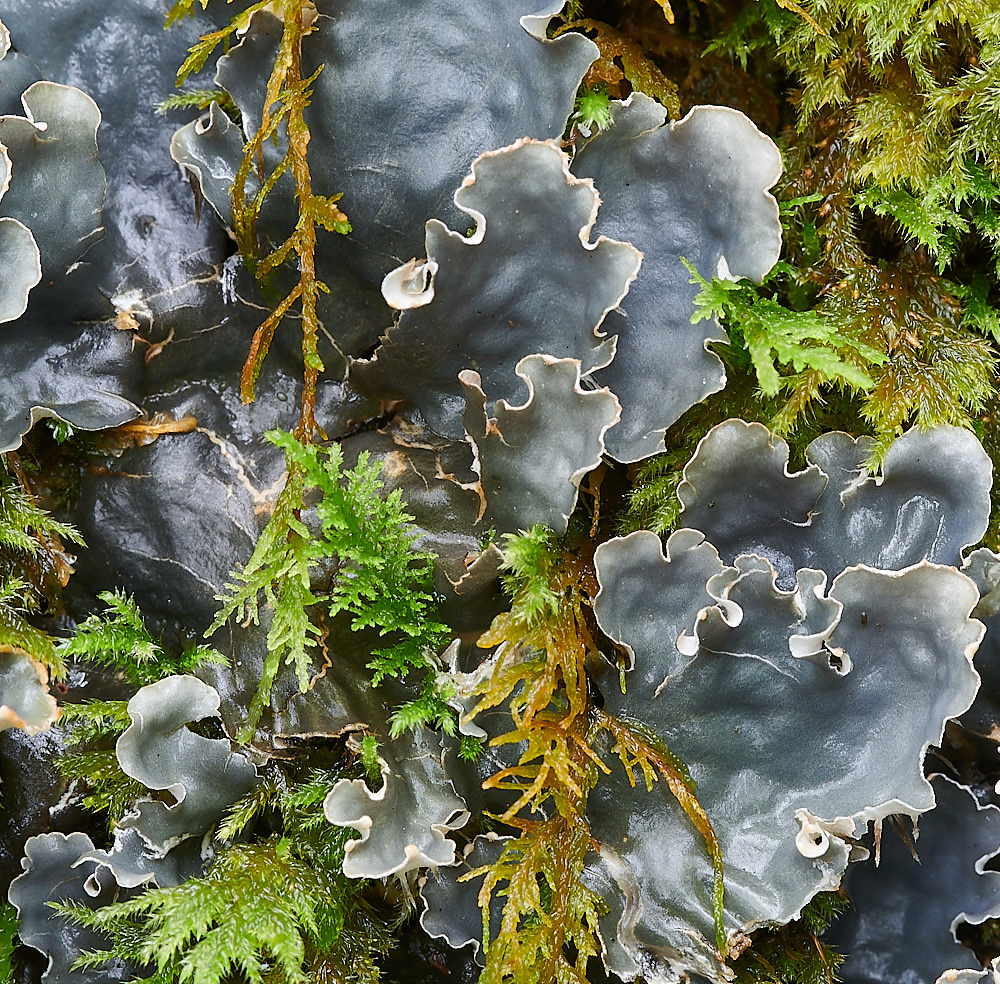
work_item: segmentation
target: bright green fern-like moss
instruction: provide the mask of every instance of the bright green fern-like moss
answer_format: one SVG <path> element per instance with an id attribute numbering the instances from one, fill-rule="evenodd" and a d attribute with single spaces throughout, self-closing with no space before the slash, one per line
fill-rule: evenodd
<path id="1" fill-rule="evenodd" d="M 344 877 L 341 867 L 345 842 L 353 833 L 325 822 L 321 803 L 339 774 L 319 772 L 293 785 L 274 764 L 268 778 L 231 809 L 220 830 L 220 835 L 249 837 L 255 820 L 268 810 L 281 817 L 281 831 L 249 843 L 239 843 L 222 850 L 204 876 L 167 889 L 153 888 L 134 898 L 93 910 L 80 906 L 62 906 L 58 909 L 74 921 L 103 930 L 112 939 L 112 950 L 83 956 L 78 965 L 97 968 L 113 956 L 153 968 L 158 981 L 180 984 L 221 984 L 237 975 L 256 984 L 301 984 L 337 981 L 373 984 L 380 978 L 375 956 L 388 950 L 388 929 L 361 897 L 368 883 Z"/>
<path id="2" fill-rule="evenodd" d="M 234 972 L 257 984 L 270 979 L 297 983 L 307 980 L 307 964 L 322 962 L 317 953 L 330 948 L 344 928 L 341 887 L 327 872 L 319 871 L 295 855 L 287 841 L 276 835 L 256 845 L 236 845 L 220 854 L 205 877 L 192 879 L 175 888 L 150 890 L 135 899 L 94 910 L 64 907 L 61 911 L 83 923 L 108 932 L 116 942 L 112 954 L 141 963 L 152 963 L 164 978 L 195 984 L 218 984 Z M 108 960 L 108 953 L 98 953 L 81 958 L 80 966 L 99 966 Z M 368 980 L 378 980 L 374 964 L 369 967 Z"/>
<path id="3" fill-rule="evenodd" d="M 74 635 L 58 641 L 56 648 L 60 658 L 86 662 L 120 674 L 137 689 L 172 675 L 188 673 L 207 663 L 225 663 L 225 657 L 207 645 L 190 646 L 178 655 L 171 653 L 149 633 L 137 605 L 131 598 L 118 591 L 98 594 L 106 607 L 103 613 L 91 615 L 78 626 Z M 55 761 L 62 776 L 80 781 L 86 789 L 82 803 L 93 812 L 107 810 L 109 826 L 113 827 L 139 796 L 148 794 L 147 788 L 122 772 L 112 745 L 131 723 L 126 700 L 91 700 L 63 705 L 61 723 L 65 730 L 63 742 L 68 750 Z"/>
<path id="4" fill-rule="evenodd" d="M 36 557 L 43 546 L 44 538 L 54 536 L 78 544 L 82 544 L 82 537 L 76 529 L 68 524 L 57 521 L 48 512 L 37 505 L 29 494 L 15 482 L 5 481 L 0 484 L 0 550 Z"/>
<path id="5" fill-rule="evenodd" d="M 78 531 L 70 525 L 56 521 L 47 511 L 41 508 L 17 480 L 2 476 L 0 480 L 0 646 L 24 652 L 41 662 L 58 681 L 65 673 L 66 665 L 51 636 L 32 625 L 27 616 L 40 610 L 50 600 L 44 597 L 39 577 L 30 576 L 37 574 L 41 561 L 61 554 L 62 540 L 82 545 L 83 541 Z"/>
<path id="6" fill-rule="evenodd" d="M 217 103 L 238 126 L 242 118 L 242 114 L 230 96 L 223 89 L 208 89 L 186 89 L 169 96 L 157 106 L 157 112 L 162 115 L 172 110 L 189 109 L 207 110 L 213 102 Z"/>
<path id="7" fill-rule="evenodd" d="M 109 830 L 113 828 L 133 806 L 139 797 L 148 795 L 149 791 L 144 785 L 123 772 L 113 749 L 100 749 L 87 751 L 68 751 L 55 761 L 61 775 L 70 780 L 77 780 L 85 791 L 81 801 L 84 807 L 94 813 L 106 811 Z M 76 723 L 88 722 L 86 711 L 79 717 L 66 714 L 67 709 L 78 710 L 84 705 L 64 705 L 64 714 L 61 723 L 67 726 L 67 736 L 63 741 L 69 750 L 87 742 L 77 740 L 74 732 Z M 126 722 L 115 732 L 109 727 L 102 737 L 112 740 L 122 733 L 129 724 L 126 713 Z M 126 702 L 122 701 L 122 711 Z"/>
<path id="8" fill-rule="evenodd" d="M 59 641 L 58 650 L 63 659 L 76 658 L 120 672 L 132 683 L 140 687 L 172 675 L 189 673 L 197 666 L 207 663 L 226 663 L 225 657 L 207 645 L 197 645 L 189 647 L 176 656 L 166 650 L 148 631 L 138 607 L 132 598 L 119 591 L 104 591 L 97 596 L 106 606 L 104 613 L 91 615 L 78 626 L 75 634 Z"/>
<path id="9" fill-rule="evenodd" d="M 692 323 L 717 316 L 734 337 L 746 345 L 762 392 L 767 396 L 775 396 L 781 390 L 783 381 L 776 364 L 789 365 L 798 373 L 810 372 L 818 374 L 819 385 L 834 383 L 861 390 L 870 388 L 874 382 L 864 367 L 885 362 L 885 354 L 856 337 L 840 332 L 837 325 L 814 310 L 792 311 L 744 280 L 737 282 L 717 277 L 707 282 L 687 260 L 682 260 L 691 275 L 691 282 L 702 288 L 694 300 L 695 310 L 691 317 Z M 785 272 L 779 264 L 769 277 Z"/>
<path id="10" fill-rule="evenodd" d="M 19 650 L 28 654 L 43 664 L 57 680 L 62 679 L 66 671 L 66 665 L 51 636 L 31 624 L 25 616 L 36 607 L 38 599 L 27 582 L 16 574 L 0 580 L 0 646 L 9 647 L 6 651 Z"/>
<path id="11" fill-rule="evenodd" d="M 434 604 L 430 592 L 431 556 L 412 549 L 417 536 L 403 507 L 400 490 L 384 495 L 380 477 L 381 466 L 362 454 L 354 469 L 342 469 L 342 452 L 337 444 L 324 447 L 303 443 L 287 433 L 271 431 L 267 438 L 286 452 L 289 479 L 247 565 L 227 587 L 220 610 L 207 635 L 221 627 L 230 616 L 257 622 L 262 601 L 274 609 L 262 679 L 251 706 L 249 722 L 241 737 L 248 741 L 269 699 L 273 682 L 282 661 L 294 666 L 302 691 L 308 687 L 312 652 L 321 631 L 309 615 L 317 607 L 328 619 L 342 612 L 352 615 L 352 629 L 376 628 L 391 644 L 373 653 L 370 666 L 374 686 L 387 676 L 403 677 L 412 669 L 431 666 L 431 659 L 448 639 L 448 628 L 432 618 Z M 444 716 L 449 722 L 453 715 L 431 690 L 402 727 Z M 321 494 L 315 506 L 315 528 L 308 527 L 302 517 L 304 494 L 315 489 Z M 332 574 L 328 588 L 314 588 L 313 575 L 321 560 Z"/>
<path id="12" fill-rule="evenodd" d="M 0 905 L 0 984 L 10 984 L 13 980 L 13 970 L 11 964 L 11 958 L 16 945 L 17 913 L 15 909 L 9 902 L 3 901 Z"/>

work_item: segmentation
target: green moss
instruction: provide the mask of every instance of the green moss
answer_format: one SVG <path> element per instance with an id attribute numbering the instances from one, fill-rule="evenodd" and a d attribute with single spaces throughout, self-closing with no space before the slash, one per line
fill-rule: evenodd
<path id="1" fill-rule="evenodd" d="M 752 945 L 730 964 L 736 975 L 734 984 L 835 984 L 839 979 L 837 972 L 844 958 L 821 940 L 821 935 L 850 904 L 847 895 L 831 892 L 818 895 L 804 908 L 800 919 L 786 926 L 757 932 L 752 939 Z"/>
<path id="2" fill-rule="evenodd" d="M 63 540 L 82 545 L 82 537 L 74 527 L 56 520 L 33 499 L 23 482 L 23 474 L 18 464 L 8 456 L 0 456 L 3 466 L 0 476 L 0 645 L 25 652 L 42 663 L 57 680 L 62 679 L 66 669 L 65 659 L 56 647 L 53 638 L 30 622 L 29 616 L 44 610 L 57 599 L 60 572 L 54 569 L 59 565 L 68 566 L 63 552 Z"/>
<path id="3" fill-rule="evenodd" d="M 949 423 L 972 428 L 995 391 L 996 353 L 989 341 L 997 338 L 998 261 L 1000 257 L 1000 135 L 995 106 L 1000 69 L 1000 19 L 992 9 L 964 0 L 946 5 L 914 0 L 904 4 L 860 3 L 855 0 L 815 0 L 802 4 L 802 17 L 783 9 L 773 0 L 748 3 L 713 46 L 765 74 L 778 67 L 794 79 L 797 133 L 785 137 L 787 172 L 778 190 L 779 198 L 795 202 L 786 215 L 785 267 L 795 278 L 775 298 L 797 310 L 817 316 L 847 340 L 874 348 L 883 358 L 868 371 L 876 385 L 867 388 L 856 429 L 872 432 L 878 441 L 873 467 L 894 437 L 908 427 Z M 829 389 L 818 375 L 807 373 L 785 386 L 786 409 L 778 416 L 779 430 L 828 396 Z"/>
<path id="4" fill-rule="evenodd" d="M 202 878 L 190 879 L 178 887 L 148 890 L 134 898 L 93 910 L 80 906 L 61 906 L 60 911 L 74 921 L 103 930 L 112 938 L 112 950 L 81 957 L 79 967 L 99 966 L 115 957 L 154 967 L 157 981 L 199 984 L 220 984 L 236 975 L 256 984 L 299 984 L 328 980 L 373 984 L 380 978 L 375 956 L 389 949 L 387 926 L 362 898 L 368 883 L 344 877 L 341 868 L 344 846 L 351 833 L 325 822 L 321 803 L 342 772 L 316 772 L 294 785 L 277 765 L 272 765 L 265 781 L 231 809 L 219 833 L 251 840 L 223 848 Z M 269 810 L 280 817 L 281 831 L 255 837 L 255 820 Z"/>
<path id="5" fill-rule="evenodd" d="M 294 667 L 301 691 L 307 690 L 312 652 L 322 631 L 310 618 L 311 608 L 321 605 L 328 618 L 342 612 L 350 614 L 352 630 L 375 628 L 392 644 L 373 653 L 369 665 L 375 687 L 387 676 L 402 678 L 412 669 L 431 667 L 430 657 L 446 645 L 448 628 L 432 618 L 434 603 L 430 592 L 432 556 L 412 549 L 418 534 L 403 507 L 400 490 L 383 496 L 380 465 L 362 454 L 353 469 L 342 470 L 343 455 L 338 444 L 323 447 L 301 442 L 285 432 L 271 431 L 265 436 L 285 452 L 289 476 L 251 558 L 218 599 L 223 603 L 206 636 L 221 628 L 231 616 L 258 623 L 261 602 L 274 610 L 262 680 L 253 698 L 241 740 L 249 741 L 270 698 L 272 685 L 282 661 Z M 420 698 L 396 711 L 395 733 L 431 720 L 451 731 L 455 715 L 436 691 L 430 671 Z M 318 529 L 311 530 L 302 522 L 303 495 L 312 488 L 322 494 L 315 507 Z M 313 590 L 312 573 L 319 561 L 332 562 L 334 573 L 329 590 Z"/>
<path id="6" fill-rule="evenodd" d="M 745 347 L 763 396 L 772 397 L 796 384 L 796 380 L 782 377 L 778 366 L 789 366 L 800 376 L 813 376 L 815 386 L 838 385 L 857 391 L 870 389 L 874 384 L 867 368 L 886 362 L 886 356 L 840 324 L 817 310 L 795 311 L 765 293 L 767 283 L 794 271 L 785 264 L 777 264 L 760 288 L 749 283 L 715 277 L 710 281 L 705 280 L 687 260 L 683 260 L 693 283 L 700 286 L 691 318 L 692 323 L 717 318 L 727 328 L 731 344 Z"/>
<path id="7" fill-rule="evenodd" d="M 225 663 L 223 655 L 204 645 L 190 646 L 179 654 L 172 653 L 150 634 L 134 600 L 120 592 L 101 592 L 98 597 L 106 606 L 104 612 L 91 615 L 80 624 L 73 635 L 57 642 L 60 659 L 92 664 L 121 675 L 128 683 L 137 688 L 176 674 L 186 674 L 207 663 Z M 132 724 L 125 700 L 91 700 L 63 705 L 60 723 L 64 730 L 63 743 L 67 751 L 56 759 L 56 766 L 64 777 L 79 781 L 85 790 L 83 805 L 94 812 L 107 811 L 108 827 L 113 827 L 124 815 L 138 797 L 148 793 L 147 788 L 123 772 L 113 749 L 114 742 Z"/>
<path id="8" fill-rule="evenodd" d="M 10 984 L 13 980 L 13 971 L 11 963 L 11 957 L 16 946 L 17 916 L 16 909 L 9 903 L 3 900 L 0 904 L 0 984 Z"/>
<path id="9" fill-rule="evenodd" d="M 611 100 L 603 83 L 594 88 L 583 86 L 578 94 L 575 105 L 575 110 L 571 120 L 579 126 L 589 132 L 602 132 L 608 129 L 614 123 Z"/>
<path id="10" fill-rule="evenodd" d="M 81 801 L 84 807 L 94 813 L 106 811 L 109 830 L 113 828 L 131 808 L 139 797 L 148 795 L 149 791 L 144 785 L 123 772 L 113 749 L 100 749 L 85 751 L 70 751 L 56 759 L 56 765 L 61 775 L 70 780 L 77 780 L 85 791 Z M 64 723 L 69 727 L 65 744 L 71 749 L 81 744 L 73 734 L 76 720 L 65 715 L 65 709 L 73 705 L 66 705 L 64 709 Z M 117 733 L 109 728 L 104 737 L 110 741 L 125 730 L 127 723 Z"/>
<path id="11" fill-rule="evenodd" d="M 164 115 L 172 110 L 193 109 L 203 111 L 207 110 L 213 102 L 219 105 L 231 120 L 237 125 L 241 125 L 242 119 L 242 113 L 227 92 L 218 88 L 201 88 L 199 89 L 186 89 L 168 96 L 157 107 L 157 112 Z"/>
<path id="12" fill-rule="evenodd" d="M 138 606 L 133 599 L 118 591 L 104 591 L 97 596 L 106 606 L 104 613 L 90 615 L 77 628 L 74 634 L 57 643 L 61 658 L 82 660 L 120 673 L 138 688 L 172 675 L 189 673 L 198 666 L 208 663 L 225 664 L 226 658 L 207 645 L 192 645 L 177 655 L 168 652 L 148 631 Z"/>

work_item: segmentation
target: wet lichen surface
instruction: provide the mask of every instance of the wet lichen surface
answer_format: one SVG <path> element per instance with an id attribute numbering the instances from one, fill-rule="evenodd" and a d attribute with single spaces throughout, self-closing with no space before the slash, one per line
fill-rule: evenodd
<path id="1" fill-rule="evenodd" d="M 979 3 L 752 0 L 671 6 L 666 0 L 236 0 L 0 0 L 0 811 L 0 979 L 26 984 L 387 982 L 905 984 L 987 980 L 1000 949 L 1000 727 L 997 364 L 1000 324 L 1000 13 Z"/>

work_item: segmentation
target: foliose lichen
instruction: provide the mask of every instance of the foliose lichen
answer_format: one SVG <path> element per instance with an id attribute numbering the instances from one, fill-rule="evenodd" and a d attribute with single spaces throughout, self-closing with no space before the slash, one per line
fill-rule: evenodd
<path id="1" fill-rule="evenodd" d="M 852 211 L 823 165 L 842 166 L 851 141 L 816 144 L 815 173 L 824 172 L 824 202 L 801 166 L 775 190 L 797 222 L 815 204 L 820 230 L 795 227 L 791 250 L 804 271 L 772 273 L 782 236 L 773 189 L 780 154 L 746 116 L 726 106 L 699 106 L 670 124 L 652 99 L 620 89 L 643 76 L 613 30 L 596 30 L 601 56 L 583 94 L 598 92 L 610 112 L 583 132 L 571 117 L 578 85 L 599 49 L 573 29 L 575 12 L 493 3 L 280 1 L 229 17 L 207 1 L 181 0 L 170 16 L 198 15 L 138 54 L 159 14 L 132 1 L 58 0 L 36 37 L 33 4 L 11 0 L 0 25 L 0 306 L 9 391 L 20 390 L 9 442 L 13 448 L 40 415 L 101 429 L 135 414 L 133 394 L 151 414 L 136 430 L 118 432 L 80 470 L 79 520 L 92 546 L 81 561 L 74 610 L 86 614 L 89 592 L 125 583 L 175 642 L 212 626 L 229 661 L 142 687 L 123 710 L 94 711 L 94 734 L 105 739 L 120 725 L 117 755 L 99 748 L 105 770 L 149 789 L 101 848 L 79 837 L 29 842 L 26 874 L 13 885 L 24 940 L 45 949 L 62 924 L 41 907 L 44 849 L 58 855 L 71 839 L 74 888 L 143 889 L 128 910 L 101 903 L 117 957 L 136 926 L 164 973 L 188 973 L 217 929 L 169 913 L 175 889 L 210 897 L 225 928 L 228 886 L 233 898 L 273 867 L 316 889 L 287 900 L 278 929 L 245 934 L 204 979 L 213 984 L 234 970 L 284 979 L 350 965 L 352 941 L 371 980 L 379 935 L 364 898 L 387 905 L 394 889 L 357 884 L 390 875 L 404 898 L 423 871 L 425 929 L 456 946 L 478 941 L 485 982 L 585 975 L 589 956 L 625 980 L 722 982 L 758 927 L 789 924 L 864 853 L 862 832 L 898 813 L 948 827 L 954 787 L 924 778 L 928 750 L 959 717 L 983 736 L 998 725 L 989 693 L 976 702 L 975 653 L 989 681 L 997 556 L 984 547 L 964 558 L 989 529 L 990 459 L 970 431 L 953 426 L 903 432 L 921 391 L 921 423 L 966 422 L 981 402 L 985 341 L 970 342 L 961 305 L 926 271 L 890 297 L 886 338 L 850 320 L 899 272 L 835 224 Z M 771 398 L 786 389 L 784 430 L 832 378 L 840 378 L 848 401 L 877 379 L 885 414 L 865 403 L 875 438 L 832 432 L 790 448 L 761 426 L 730 419 L 726 407 L 764 416 L 749 370 L 754 345 L 796 370 L 760 383 Z M 199 33 L 233 42 L 215 63 L 220 98 L 174 136 L 171 150 L 222 222 L 195 213 L 164 149 L 175 124 L 152 120 L 152 98 Z M 608 540 L 622 495 L 647 473 L 619 467 L 703 439 L 675 486 L 680 526 L 664 544 L 650 531 Z M 289 316 L 311 322 L 313 350 L 277 334 L 268 360 L 251 366 L 258 401 L 248 408 L 244 361 L 248 336 Z M 249 622 L 216 614 L 259 541 L 271 546 L 261 593 L 242 598 Z M 397 511 L 373 531 L 342 505 L 342 491 L 363 485 L 370 519 L 390 497 Z M 31 683 L 44 725 L 54 719 L 34 664 L 13 653 L 5 665 Z M 837 377 L 815 318 L 849 326 Z M 917 974 L 975 974 L 975 958 L 917 960 Z M 899 176 L 880 172 L 896 198 L 867 196 L 860 206 L 901 219 Z M 314 312 L 271 301 L 288 298 L 313 260 Z M 783 345 L 752 334 L 782 296 Z M 868 97 L 854 103 L 866 155 L 876 140 Z M 857 937 L 879 960 L 919 948 Z M 990 809 L 973 812 L 971 840 L 993 834 Z M 297 249 L 302 222 L 338 233 Z M 759 0 L 771 27 L 803 14 Z M 70 938 L 50 966 L 67 967 L 85 939 Z M 394 566 L 392 592 L 368 590 L 386 565 Z M 303 455 L 326 455 L 337 467 L 309 473 Z M 739 291 L 740 305 L 704 300 L 704 291 Z M 311 190 L 286 169 L 308 156 Z M 276 435 L 279 450 L 260 436 L 296 423 L 299 439 Z M 336 608 L 337 591 L 364 595 L 356 607 Z M 274 656 L 296 632 L 293 666 Z M 963 907 L 971 926 L 996 906 Z M 512 836 L 472 840 L 492 823 Z M 285 88 L 271 105 L 276 57 Z M 419 599 L 410 622 L 392 606 Z M 221 726 L 254 745 L 236 751 Z"/>

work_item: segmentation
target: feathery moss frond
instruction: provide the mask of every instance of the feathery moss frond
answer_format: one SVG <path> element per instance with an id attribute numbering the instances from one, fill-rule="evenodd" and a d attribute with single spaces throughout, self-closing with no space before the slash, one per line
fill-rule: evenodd
<path id="1" fill-rule="evenodd" d="M 39 579 L 39 562 L 46 559 L 50 567 L 58 567 L 61 557 L 67 579 L 71 570 L 62 551 L 62 540 L 83 544 L 82 537 L 72 525 L 60 522 L 38 505 L 20 481 L 2 477 L 0 481 L 0 646 L 24 652 L 43 664 L 57 681 L 65 677 L 66 665 L 51 636 L 30 623 L 26 616 L 39 610 L 53 599 L 44 597 L 42 583 Z M 4 456 L 3 464 L 23 480 L 23 473 Z M 53 589 L 58 593 L 59 586 L 53 578 Z"/>
<path id="2" fill-rule="evenodd" d="M 689 455 L 664 453 L 645 460 L 639 466 L 628 497 L 628 510 L 619 519 L 619 533 L 624 536 L 641 529 L 650 530 L 664 537 L 677 528 L 681 510 L 681 503 L 675 492 L 683 478 L 683 467 Z"/>
<path id="3" fill-rule="evenodd" d="M 78 544 L 83 544 L 82 536 L 72 525 L 55 520 L 47 511 L 38 506 L 27 492 L 15 482 L 2 482 L 0 486 L 0 549 L 36 556 L 41 548 L 41 538 L 56 537 Z"/>
<path id="4" fill-rule="evenodd" d="M 63 704 L 60 724 L 64 729 L 63 744 L 67 750 L 55 759 L 56 768 L 64 778 L 80 782 L 84 788 L 83 805 L 92 812 L 107 811 L 108 828 L 112 829 L 140 796 L 148 795 L 148 788 L 123 772 L 114 750 L 114 743 L 132 723 L 125 700 L 92 700 L 77 704 Z"/>
<path id="5" fill-rule="evenodd" d="M 13 905 L 5 900 L 0 903 L 0 984 L 8 984 L 13 981 L 13 972 L 11 964 L 11 958 L 16 945 L 17 919 L 17 912 Z"/>
<path id="6" fill-rule="evenodd" d="M 64 705 L 61 724 L 68 729 L 63 742 L 68 748 L 91 743 L 109 738 L 116 738 L 130 726 L 131 722 L 126 700 L 89 700 L 78 704 L 74 703 Z"/>
<path id="7" fill-rule="evenodd" d="M 121 671 L 130 682 L 140 687 L 172 675 L 188 673 L 198 666 L 208 663 L 225 664 L 226 658 L 210 647 L 203 645 L 190 646 L 177 656 L 170 653 L 148 632 L 138 607 L 132 598 L 119 591 L 104 591 L 97 596 L 107 606 L 103 613 L 89 615 L 72 636 L 59 641 L 57 647 L 61 658 L 77 658 Z"/>
<path id="8" fill-rule="evenodd" d="M 228 809 L 219 824 L 216 835 L 222 842 L 230 842 L 241 836 L 250 824 L 268 811 L 277 809 L 284 791 L 283 786 L 272 776 L 267 776 L 256 785 Z"/>
<path id="9" fill-rule="evenodd" d="M 414 700 L 403 703 L 392 714 L 390 720 L 390 737 L 397 737 L 407 730 L 413 730 L 425 726 L 432 727 L 452 736 L 456 734 L 457 724 L 455 710 L 446 702 L 450 694 L 447 681 L 439 679 L 439 675 L 432 671 L 426 674 L 422 682 L 420 695 Z"/>
<path id="10" fill-rule="evenodd" d="M 81 801 L 84 807 L 95 814 L 106 810 L 109 830 L 114 828 L 140 797 L 148 795 L 149 791 L 142 783 L 126 775 L 121 768 L 113 749 L 66 753 L 57 758 L 55 764 L 61 775 L 70 780 L 76 780 L 84 784 L 87 790 Z"/>
<path id="11" fill-rule="evenodd" d="M 317 430 L 314 416 L 317 381 L 324 366 L 318 351 L 319 322 L 316 307 L 318 294 L 330 292 L 328 286 L 317 278 L 315 260 L 317 242 L 316 227 L 342 234 L 350 232 L 349 219 L 336 204 L 340 197 L 314 195 L 307 153 L 310 136 L 303 114 L 310 103 L 312 85 L 323 66 L 306 79 L 302 74 L 301 43 L 314 29 L 312 0 L 259 0 L 239 12 L 223 29 L 205 35 L 193 46 L 177 74 L 177 84 L 203 69 L 209 57 L 247 26 L 253 13 L 268 8 L 281 20 L 282 33 L 264 97 L 259 128 L 249 138 L 231 190 L 231 203 L 235 236 L 246 266 L 259 281 L 265 281 L 271 271 L 295 255 L 298 281 L 256 330 L 241 376 L 241 396 L 245 403 L 254 401 L 257 379 L 276 330 L 295 305 L 300 311 L 304 378 L 300 417 L 295 435 L 310 442 Z M 286 240 L 262 256 L 256 221 L 263 204 L 283 173 L 292 174 L 299 211 L 298 223 Z M 284 153 L 269 174 L 263 171 L 263 146 L 272 140 L 284 146 Z M 193 12 L 194 0 L 178 0 L 167 16 L 167 26 Z M 258 180 L 259 190 L 251 195 L 247 188 L 253 176 Z M 205 10 L 210 0 L 199 0 Z"/>
<path id="12" fill-rule="evenodd" d="M 886 355 L 860 339 L 839 330 L 840 326 L 816 310 L 797 311 L 789 310 L 748 282 L 714 277 L 710 282 L 702 277 L 690 262 L 681 258 L 692 277 L 690 282 L 701 288 L 694 300 L 692 323 L 718 317 L 729 332 L 731 341 L 736 345 L 741 339 L 746 346 L 762 392 L 768 396 L 775 396 L 782 387 L 782 379 L 776 364 L 790 365 L 799 373 L 810 371 L 818 375 L 820 384 L 834 383 L 858 390 L 870 389 L 874 381 L 865 368 L 886 362 Z"/>
<path id="13" fill-rule="evenodd" d="M 496 648 L 496 663 L 471 716 L 507 702 L 513 730 L 490 741 L 494 745 L 518 743 L 524 747 L 516 765 L 500 769 L 483 785 L 517 794 L 511 806 L 497 819 L 521 831 L 521 836 L 508 844 L 497 862 L 465 877 L 485 876 L 478 900 L 487 922 L 492 897 L 505 896 L 501 933 L 484 947 L 486 966 L 481 980 L 487 984 L 514 982 L 586 981 L 587 958 L 601 951 L 596 925 L 603 903 L 582 882 L 584 856 L 591 840 L 585 810 L 589 793 L 609 769 L 592 746 L 600 732 L 608 732 L 631 780 L 638 765 L 649 787 L 661 776 L 708 845 L 715 870 L 714 900 L 718 946 L 724 951 L 722 861 L 714 830 L 697 800 L 688 771 L 658 739 L 607 715 L 589 703 L 586 669 L 587 655 L 597 653 L 586 613 L 596 589 L 596 579 L 583 548 L 579 553 L 559 547 L 549 532 L 537 527 L 530 531 L 507 535 L 504 552 L 505 586 L 513 595 L 511 612 L 498 615 L 478 645 Z M 525 817 L 526 812 L 549 817 L 541 821 Z"/>
<path id="14" fill-rule="evenodd" d="M 385 925 L 371 913 L 361 896 L 368 883 L 342 875 L 343 846 L 353 833 L 324 821 L 321 803 L 340 774 L 319 771 L 297 784 L 290 784 L 274 765 L 273 774 L 232 808 L 219 833 L 244 834 L 248 823 L 265 808 L 279 812 L 282 830 L 254 843 L 241 843 L 222 849 L 203 878 L 193 878 L 174 888 L 153 888 L 136 897 L 96 909 L 67 905 L 54 907 L 71 920 L 103 931 L 112 939 L 112 950 L 83 955 L 76 966 L 97 967 L 115 957 L 155 968 L 155 979 L 178 984 L 220 984 L 235 974 L 258 984 L 300 984 L 329 978 L 375 984 L 380 976 L 374 955 L 387 952 L 389 939 Z"/>
<path id="15" fill-rule="evenodd" d="M 44 665 L 56 680 L 64 679 L 67 670 L 66 662 L 52 637 L 28 622 L 25 616 L 35 605 L 36 599 L 28 583 L 17 575 L 11 575 L 0 580 L 0 646 L 9 650 L 19 650 L 26 653 Z"/>
<path id="16" fill-rule="evenodd" d="M 606 907 L 601 897 L 578 879 L 590 844 L 589 828 L 582 817 L 571 818 L 558 814 L 550 819 L 541 821 L 518 818 L 511 823 L 522 832 L 516 840 L 509 841 L 496 863 L 463 876 L 466 880 L 484 875 L 479 901 L 484 915 L 483 934 L 486 965 L 479 984 L 544 984 L 557 981 L 587 984 L 587 961 L 601 952 L 595 928 Z M 494 893 L 507 895 L 497 940 L 489 940 L 489 902 Z"/>
<path id="17" fill-rule="evenodd" d="M 193 16 L 195 12 L 194 7 L 195 0 L 176 0 L 176 1 L 166 16 L 165 27 L 168 27 L 182 19 L 186 16 Z M 206 9 L 210 0 L 196 0 L 200 3 L 202 10 Z"/>
<path id="18" fill-rule="evenodd" d="M 318 939 L 326 907 L 341 907 L 342 887 L 326 872 L 312 867 L 294 854 L 287 840 L 277 833 L 259 844 L 234 846 L 220 853 L 205 877 L 191 879 L 174 888 L 149 890 L 133 899 L 90 910 L 85 907 L 58 907 L 61 912 L 75 921 L 120 937 L 125 929 L 140 930 L 144 939 L 124 955 L 116 946 L 111 954 L 138 957 L 141 964 L 151 964 L 162 974 L 170 970 L 181 984 L 218 984 L 234 972 L 257 984 L 262 984 L 269 964 L 273 963 L 287 984 L 303 983 L 307 941 Z M 108 960 L 108 952 L 99 952 L 79 958 L 77 967 L 99 966 Z"/>
<path id="19" fill-rule="evenodd" d="M 444 647 L 449 630 L 431 617 L 435 606 L 430 591 L 431 555 L 412 549 L 417 536 L 402 503 L 400 490 L 382 496 L 381 465 L 362 453 L 355 467 L 345 471 L 339 444 L 322 447 L 301 442 L 290 434 L 271 430 L 266 438 L 285 451 L 290 475 L 251 558 L 219 598 L 222 605 L 207 635 L 221 627 L 230 616 L 258 622 L 260 603 L 271 605 L 273 616 L 262 680 L 252 701 L 249 720 L 240 738 L 249 740 L 269 699 L 273 682 L 282 662 L 294 666 L 301 690 L 308 689 L 311 654 L 321 630 L 310 618 L 310 610 L 318 606 L 330 619 L 342 612 L 352 615 L 352 629 L 376 628 L 381 636 L 393 640 L 390 645 L 373 653 L 369 664 L 376 687 L 387 675 L 402 678 L 412 669 L 431 666 L 430 657 Z M 301 518 L 304 494 L 313 488 L 322 493 L 314 508 L 318 529 L 309 529 Z M 312 586 L 312 572 L 321 560 L 332 572 L 330 587 L 320 591 Z M 444 720 L 443 702 L 421 705 L 420 722 L 431 718 Z M 396 731 L 414 724 L 407 718 Z"/>
<path id="20" fill-rule="evenodd" d="M 172 110 L 193 109 L 204 111 L 208 109 L 213 102 L 217 103 L 235 124 L 240 125 L 242 118 L 242 113 L 230 95 L 222 89 L 216 88 L 199 88 L 195 89 L 187 89 L 171 95 L 158 104 L 156 110 L 159 115 L 164 115 Z"/>

